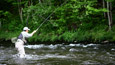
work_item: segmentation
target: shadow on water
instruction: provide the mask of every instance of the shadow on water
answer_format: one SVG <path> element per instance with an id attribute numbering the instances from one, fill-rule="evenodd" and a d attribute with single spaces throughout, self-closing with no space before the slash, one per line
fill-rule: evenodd
<path id="1" fill-rule="evenodd" d="M 10 45 L 10 46 L 8 45 L 4 46 L 6 45 L 1 45 L 0 48 L 0 65 L 115 65 L 115 44 L 82 44 L 78 43 L 80 44 L 66 44 L 68 45 L 64 44 L 49 44 L 45 45 L 47 44 L 30 45 L 25 45 L 26 55 L 24 59 L 22 59 L 18 58 L 17 52 L 14 47 L 14 44 Z"/>

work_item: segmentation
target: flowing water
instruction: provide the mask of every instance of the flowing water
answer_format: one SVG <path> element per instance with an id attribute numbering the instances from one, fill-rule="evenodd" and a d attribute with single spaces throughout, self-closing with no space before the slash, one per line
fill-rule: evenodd
<path id="1" fill-rule="evenodd" d="M 0 65 L 115 65 L 115 44 L 79 44 L 81 43 L 77 44 L 72 44 L 72 43 L 67 45 L 63 43 L 61 44 L 52 44 L 48 45 L 44 44 L 34 45 L 25 45 L 26 57 L 23 59 L 18 58 L 17 52 L 14 47 L 15 46 L 11 46 L 7 45 L 8 46 L 2 45 L 0 47 Z"/>

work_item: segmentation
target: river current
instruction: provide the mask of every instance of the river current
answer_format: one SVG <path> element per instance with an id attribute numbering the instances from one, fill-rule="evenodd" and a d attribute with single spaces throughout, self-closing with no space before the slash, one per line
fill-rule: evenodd
<path id="1" fill-rule="evenodd" d="M 115 44 L 90 44 L 92 43 L 88 44 L 84 44 L 78 43 L 80 44 L 72 44 L 74 43 L 67 44 L 64 43 L 60 44 L 51 44 L 47 45 L 47 44 L 29 45 L 25 45 L 26 57 L 24 59 L 20 59 L 18 56 L 16 49 L 15 50 L 14 46 L 7 46 L 1 45 L 0 48 L 0 65 L 115 65 Z"/>

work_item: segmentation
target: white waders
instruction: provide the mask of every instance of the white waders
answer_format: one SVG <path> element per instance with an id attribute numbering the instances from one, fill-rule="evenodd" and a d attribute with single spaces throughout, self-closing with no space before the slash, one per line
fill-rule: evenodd
<path id="1" fill-rule="evenodd" d="M 19 38 L 15 44 L 15 47 L 17 50 L 20 58 L 24 58 L 25 56 L 25 55 L 24 42 L 20 39 Z"/>

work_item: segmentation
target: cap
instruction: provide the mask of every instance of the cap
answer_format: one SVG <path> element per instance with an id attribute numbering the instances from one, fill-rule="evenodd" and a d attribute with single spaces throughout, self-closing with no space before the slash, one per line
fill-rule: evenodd
<path id="1" fill-rule="evenodd" d="M 23 30 L 31 30 L 27 27 L 24 27 Z"/>

